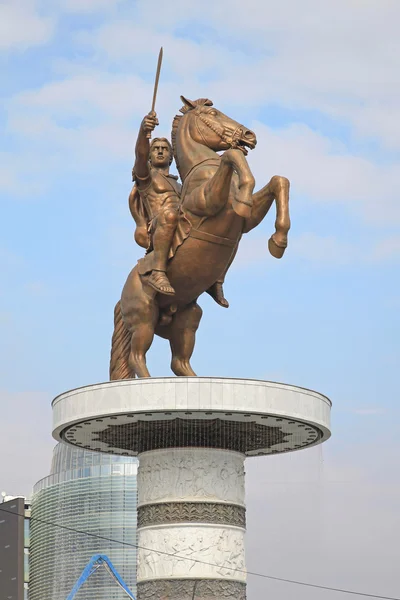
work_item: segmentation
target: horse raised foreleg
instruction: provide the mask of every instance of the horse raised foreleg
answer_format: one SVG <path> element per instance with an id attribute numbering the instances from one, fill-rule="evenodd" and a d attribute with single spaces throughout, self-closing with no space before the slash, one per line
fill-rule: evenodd
<path id="1" fill-rule="evenodd" d="M 236 172 L 239 178 L 239 192 L 236 198 L 233 199 L 233 207 L 236 213 L 244 217 L 251 215 L 252 195 L 255 183 L 254 179 L 247 162 L 242 152 L 236 149 L 229 149 L 221 157 L 221 162 L 212 177 L 208 178 L 205 183 L 194 188 L 190 193 L 186 195 L 184 203 L 186 209 L 198 216 L 213 216 L 217 214 L 224 208 L 228 201 L 231 191 L 232 175 Z"/>
<path id="2" fill-rule="evenodd" d="M 247 233 L 259 224 L 264 219 L 275 199 L 276 205 L 276 211 L 275 232 L 271 237 L 268 244 L 270 253 L 276 258 L 281 258 L 287 246 L 287 235 L 290 228 L 289 205 L 289 193 L 290 183 L 287 178 L 279 176 L 274 176 L 266 186 L 253 195 L 253 205 L 251 215 L 246 221 L 243 232 Z"/>
<path id="3" fill-rule="evenodd" d="M 233 170 L 238 174 L 239 182 L 239 191 L 236 197 L 232 198 L 232 206 L 235 212 L 240 216 L 244 218 L 250 217 L 252 213 L 253 196 L 252 196 L 255 184 L 255 180 L 245 157 L 241 150 L 231 149 L 225 152 L 221 158 L 221 163 L 230 165 Z"/>
<path id="4" fill-rule="evenodd" d="M 185 196 L 184 205 L 191 213 L 201 217 L 206 216 L 210 217 L 219 213 L 227 203 L 229 196 L 232 178 L 234 172 L 231 165 L 221 162 L 213 176 L 208 179 L 201 185 L 197 186 Z"/>
<path id="5" fill-rule="evenodd" d="M 195 335 L 199 325 L 202 315 L 202 309 L 195 301 L 189 305 L 181 309 L 175 314 L 171 323 L 161 335 L 169 338 L 172 353 L 171 370 L 178 376 L 196 376 L 190 364 L 190 359 L 194 350 L 195 340 Z"/>

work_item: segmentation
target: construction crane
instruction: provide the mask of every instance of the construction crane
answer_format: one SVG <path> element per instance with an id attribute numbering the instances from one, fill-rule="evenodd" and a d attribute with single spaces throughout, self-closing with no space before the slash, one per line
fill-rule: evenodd
<path id="1" fill-rule="evenodd" d="M 120 576 L 108 557 L 105 555 L 97 554 L 92 557 L 74 586 L 71 592 L 67 598 L 67 600 L 73 600 L 79 590 L 87 580 L 97 569 L 103 565 L 114 580 L 122 589 L 131 600 L 136 600 L 134 596 L 126 584 Z"/>

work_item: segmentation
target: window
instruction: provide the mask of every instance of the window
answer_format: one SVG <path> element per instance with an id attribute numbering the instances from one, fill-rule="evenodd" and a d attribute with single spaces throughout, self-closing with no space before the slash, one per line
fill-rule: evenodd
<path id="1" fill-rule="evenodd" d="M 24 522 L 24 545 L 25 547 L 29 547 L 30 545 L 30 523 L 29 519 L 25 519 Z"/>

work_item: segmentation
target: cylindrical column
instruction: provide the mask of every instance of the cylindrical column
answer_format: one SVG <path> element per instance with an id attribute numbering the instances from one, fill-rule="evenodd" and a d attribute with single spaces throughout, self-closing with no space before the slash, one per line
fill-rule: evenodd
<path id="1" fill-rule="evenodd" d="M 244 454 L 227 450 L 188 447 L 148 451 L 141 454 L 138 476 L 138 600 L 209 600 L 217 598 L 227 600 L 246 600 L 246 580 L 244 546 L 245 522 Z"/>
<path id="2" fill-rule="evenodd" d="M 139 482 L 139 537 L 138 600 L 245 600 L 244 534 L 245 530 L 244 485 L 244 457 L 284 453 L 319 444 L 330 437 L 330 400 L 314 391 L 289 385 L 254 380 L 186 377 L 169 378 L 143 378 L 109 382 L 69 391 L 54 399 L 54 436 L 59 441 L 96 451 L 140 457 Z"/>

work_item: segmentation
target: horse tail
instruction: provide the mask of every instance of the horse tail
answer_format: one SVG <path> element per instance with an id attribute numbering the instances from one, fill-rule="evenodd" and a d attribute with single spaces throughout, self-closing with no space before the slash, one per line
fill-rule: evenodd
<path id="1" fill-rule="evenodd" d="M 126 327 L 123 320 L 121 310 L 121 302 L 118 301 L 114 310 L 114 330 L 112 338 L 112 342 L 110 364 L 110 380 L 116 380 L 134 378 L 135 374 L 129 365 L 129 360 L 131 336 L 130 332 Z"/>

